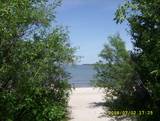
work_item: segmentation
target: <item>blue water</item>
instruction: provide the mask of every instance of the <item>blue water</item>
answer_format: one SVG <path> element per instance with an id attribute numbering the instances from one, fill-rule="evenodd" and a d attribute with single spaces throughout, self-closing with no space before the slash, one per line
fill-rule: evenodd
<path id="1" fill-rule="evenodd" d="M 91 82 L 89 81 L 93 80 L 94 76 L 96 73 L 94 69 L 93 65 L 69 65 L 65 67 L 65 69 L 69 74 L 70 72 L 71 78 L 69 79 L 69 83 L 75 86 L 76 87 L 89 87 L 91 86 Z"/>

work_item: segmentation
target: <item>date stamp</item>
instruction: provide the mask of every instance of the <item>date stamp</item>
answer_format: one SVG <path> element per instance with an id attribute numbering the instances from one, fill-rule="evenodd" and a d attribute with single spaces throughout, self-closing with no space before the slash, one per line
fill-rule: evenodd
<path id="1" fill-rule="evenodd" d="M 113 111 L 107 111 L 107 114 L 111 116 L 119 116 L 123 115 L 128 116 L 135 116 L 139 115 L 137 116 L 148 115 L 153 115 L 153 111 L 149 110 L 149 111 L 144 110 L 136 111 L 132 110 L 134 111 L 130 110 L 131 111 L 128 110 L 124 111 L 126 110 L 122 111 L 115 110 Z"/>

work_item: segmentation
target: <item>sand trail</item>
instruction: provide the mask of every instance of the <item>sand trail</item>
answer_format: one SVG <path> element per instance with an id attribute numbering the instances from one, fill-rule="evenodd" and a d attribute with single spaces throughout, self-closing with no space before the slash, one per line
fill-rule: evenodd
<path id="1" fill-rule="evenodd" d="M 69 104 L 71 113 L 71 117 L 70 121 L 110 121 L 113 119 L 104 116 L 103 103 L 104 105 L 103 95 L 103 91 L 98 88 L 94 88 L 90 87 L 88 88 L 77 88 L 74 90 L 73 91 L 70 97 L 70 99 Z"/>

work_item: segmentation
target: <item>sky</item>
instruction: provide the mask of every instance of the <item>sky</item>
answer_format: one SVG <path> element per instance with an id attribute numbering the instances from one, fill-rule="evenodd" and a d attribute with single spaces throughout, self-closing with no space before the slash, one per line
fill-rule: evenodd
<path id="1" fill-rule="evenodd" d="M 63 2 L 61 6 L 57 9 L 57 15 L 56 13 L 57 19 L 56 18 L 57 24 L 58 24 L 68 28 L 70 40 L 71 45 L 78 48 L 75 54 L 78 56 L 82 56 L 81 57 L 80 61 L 77 62 L 77 64 L 92 64 L 96 62 L 100 59 L 98 55 L 103 48 L 103 45 L 108 42 L 107 38 L 108 36 L 113 35 L 117 33 L 119 33 L 122 39 L 125 41 L 127 49 L 131 49 L 132 47 L 130 36 L 127 30 L 129 30 L 127 23 L 119 24 L 115 24 L 117 23 L 113 20 L 115 12 L 119 5 L 123 3 L 123 1 L 121 0 L 63 0 Z"/>

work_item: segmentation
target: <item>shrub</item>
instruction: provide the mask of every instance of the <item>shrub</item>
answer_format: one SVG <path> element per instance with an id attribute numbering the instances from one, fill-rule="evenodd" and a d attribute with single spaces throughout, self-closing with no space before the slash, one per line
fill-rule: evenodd
<path id="1" fill-rule="evenodd" d="M 69 94 L 70 86 L 68 83 L 68 77 L 66 73 L 63 68 L 64 64 L 73 62 L 75 57 L 74 54 L 75 49 L 71 47 L 68 41 L 68 34 L 66 30 L 61 27 L 57 27 L 51 28 L 50 26 L 53 21 L 55 17 L 54 12 L 56 7 L 60 5 L 61 1 L 57 1 L 37 0 L 11 0 L 9 1 L 0 1 L 0 15 L 2 19 L 0 19 L 0 120 L 5 121 L 61 121 L 67 119 L 67 103 Z"/>

